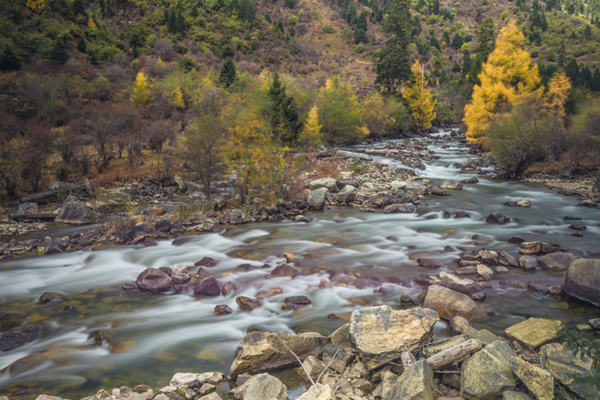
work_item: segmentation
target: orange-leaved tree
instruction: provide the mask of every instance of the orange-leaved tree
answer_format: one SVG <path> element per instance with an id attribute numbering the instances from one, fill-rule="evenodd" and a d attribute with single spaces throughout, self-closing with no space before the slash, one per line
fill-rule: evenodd
<path id="1" fill-rule="evenodd" d="M 474 86 L 471 103 L 465 106 L 465 114 L 464 121 L 467 126 L 466 136 L 468 140 L 487 146 L 487 139 L 488 129 L 493 118 L 500 114 L 510 112 L 514 105 L 532 96 L 540 96 L 542 92 L 541 81 L 537 65 L 533 64 L 529 53 L 524 47 L 525 37 L 513 20 L 507 25 L 501 29 L 497 38 L 495 48 L 482 66 L 482 70 L 478 77 L 481 83 Z"/>

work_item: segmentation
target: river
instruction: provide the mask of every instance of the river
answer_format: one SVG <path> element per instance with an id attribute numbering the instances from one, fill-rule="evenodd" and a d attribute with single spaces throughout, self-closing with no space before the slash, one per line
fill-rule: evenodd
<path id="1" fill-rule="evenodd" d="M 420 274 L 437 273 L 450 267 L 460 252 L 484 248 L 503 249 L 518 256 L 518 247 L 505 241 L 513 236 L 556 243 L 578 256 L 591 257 L 600 248 L 600 211 L 577 206 L 578 198 L 559 195 L 541 186 L 498 180 L 479 176 L 479 182 L 449 196 L 429 196 L 420 203 L 417 214 L 364 213 L 353 209 L 335 208 L 308 214 L 310 223 L 261 223 L 228 227 L 220 233 L 208 233 L 188 237 L 173 244 L 173 240 L 160 241 L 157 246 L 142 248 L 122 247 L 90 252 L 83 251 L 24 259 L 0 263 L 0 311 L 25 314 L 30 322 L 47 321 L 52 332 L 40 340 L 0 354 L 0 370 L 21 359 L 10 371 L 0 372 L 0 392 L 21 398 L 31 398 L 40 393 L 56 394 L 70 398 L 80 398 L 100 389 L 144 383 L 154 387 L 164 386 L 175 371 L 228 370 L 238 341 L 250 327 L 287 332 L 317 331 L 327 334 L 345 322 L 357 302 L 401 307 L 401 293 L 416 298 L 423 288 L 413 282 Z M 145 268 L 194 263 L 205 256 L 214 257 L 219 263 L 211 270 L 221 282 L 234 281 L 238 289 L 232 295 L 198 299 L 186 294 L 164 296 L 120 292 L 120 284 L 134 279 Z M 490 319 L 475 323 L 499 333 L 508 326 L 528 316 L 548 316 L 571 322 L 583 322 L 598 314 L 598 309 L 570 299 L 555 299 L 532 290 L 511 288 L 507 285 L 493 285 L 485 301 L 493 310 Z M 476 175 L 461 173 L 456 165 L 472 158 L 460 142 L 440 139 L 449 132 L 442 131 L 423 139 L 431 151 L 439 157 L 417 173 L 435 182 L 450 179 L 464 179 Z M 563 274 L 539 270 L 533 273 L 512 269 L 500 279 L 506 281 L 534 282 L 540 285 L 560 284 Z M 281 288 L 283 292 L 263 300 L 263 305 L 250 312 L 236 310 L 235 297 L 239 295 L 254 297 L 257 290 Z M 274 266 L 285 262 L 284 252 L 295 254 L 296 266 L 303 273 L 296 277 L 265 278 Z M 411 253 L 428 251 L 444 266 L 434 271 L 421 268 L 409 258 Z M 283 298 L 294 295 L 307 295 L 313 304 L 294 311 L 282 311 Z M 565 216 L 583 219 L 588 228 L 581 236 L 573 236 Z M 37 298 L 46 291 L 63 292 L 67 300 L 38 305 Z M 509 216 L 513 222 L 505 225 L 485 224 L 485 216 L 497 211 Z M 531 208 L 507 207 L 503 203 L 524 198 L 532 199 Z M 216 304 L 226 304 L 236 311 L 227 316 L 215 316 L 213 311 Z M 100 346 L 93 345 L 88 337 L 93 331 L 101 331 L 108 341 Z M 262 267 L 242 273 L 234 269 L 243 262 Z M 470 212 L 470 217 L 452 218 L 448 214 L 457 210 Z M 440 321 L 435 334 L 444 336 L 445 325 Z M 395 165 L 398 161 L 377 157 L 375 161 Z M 332 271 L 339 273 L 331 280 Z"/>

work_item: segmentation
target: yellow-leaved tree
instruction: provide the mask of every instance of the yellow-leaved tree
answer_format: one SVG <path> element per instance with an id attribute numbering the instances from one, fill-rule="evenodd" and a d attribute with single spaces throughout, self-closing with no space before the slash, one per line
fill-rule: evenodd
<path id="1" fill-rule="evenodd" d="M 558 123 L 563 124 L 565 123 L 566 114 L 564 106 L 569 96 L 569 92 L 572 86 L 570 81 L 564 72 L 559 72 L 554 75 L 548 84 L 548 90 L 544 96 L 543 107 L 544 112 L 556 119 Z"/>
<path id="2" fill-rule="evenodd" d="M 27 0 L 26 5 L 28 8 L 36 12 L 41 12 L 45 7 L 45 0 Z"/>
<path id="3" fill-rule="evenodd" d="M 428 88 L 423 69 L 423 67 L 417 59 L 411 68 L 411 77 L 407 86 L 403 89 L 402 94 L 403 98 L 407 101 L 410 110 L 411 122 L 416 129 L 421 130 L 429 129 L 432 125 L 432 122 L 436 115 L 434 110 L 437 101 L 433 96 L 430 89 Z"/>
<path id="4" fill-rule="evenodd" d="M 313 105 L 308 114 L 306 121 L 300 134 L 298 140 L 298 144 L 306 146 L 316 146 L 322 144 L 323 138 L 321 132 L 322 125 L 319 122 L 319 111 L 317 106 Z"/>
<path id="5" fill-rule="evenodd" d="M 471 103 L 465 106 L 465 114 L 464 121 L 467 126 L 466 136 L 468 140 L 487 146 L 487 132 L 493 118 L 500 114 L 510 112 L 512 107 L 525 99 L 542 95 L 541 81 L 537 65 L 532 64 L 531 56 L 524 46 L 525 39 L 523 34 L 517 26 L 515 21 L 511 21 L 508 25 L 501 29 L 497 38 L 495 48 L 482 66 L 482 70 L 478 77 L 481 83 L 474 86 Z"/>
<path id="6" fill-rule="evenodd" d="M 133 90 L 130 99 L 131 103 L 135 105 L 140 106 L 147 104 L 149 100 L 150 96 L 150 85 L 146 76 L 143 72 L 138 72 L 135 82 L 133 86 Z"/>

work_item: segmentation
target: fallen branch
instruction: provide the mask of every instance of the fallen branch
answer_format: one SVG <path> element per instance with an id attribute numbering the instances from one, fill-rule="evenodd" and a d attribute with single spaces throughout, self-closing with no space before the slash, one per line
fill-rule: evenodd
<path id="1" fill-rule="evenodd" d="M 467 341 L 457 344 L 435 354 L 426 359 L 427 363 L 434 369 L 449 365 L 457 361 L 462 360 L 471 354 L 479 350 L 483 347 L 481 342 L 476 339 L 469 339 Z"/>
<path id="2" fill-rule="evenodd" d="M 338 348 L 331 359 L 326 366 L 321 372 L 317 378 L 316 383 L 319 383 L 320 379 L 322 376 L 327 370 L 335 359 L 340 349 Z"/>

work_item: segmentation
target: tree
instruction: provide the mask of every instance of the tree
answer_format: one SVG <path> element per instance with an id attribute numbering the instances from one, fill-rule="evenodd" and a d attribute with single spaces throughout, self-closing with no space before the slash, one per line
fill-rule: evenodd
<path id="1" fill-rule="evenodd" d="M 372 92 L 364 101 L 361 108 L 362 119 L 371 134 L 381 135 L 386 133 L 387 129 L 393 124 L 392 117 L 386 111 L 386 103 L 384 98 L 379 92 Z"/>
<path id="2" fill-rule="evenodd" d="M 53 152 L 54 135 L 47 126 L 41 125 L 39 121 L 29 123 L 25 130 L 24 144 L 21 155 L 22 163 L 21 176 L 30 183 L 33 192 L 38 192 L 42 178 L 43 169 L 49 156 Z"/>
<path id="3" fill-rule="evenodd" d="M 64 37 L 60 37 L 55 39 L 51 48 L 48 58 L 53 61 L 59 64 L 64 64 L 69 60 L 69 55 L 67 49 L 67 42 Z"/>
<path id="4" fill-rule="evenodd" d="M 226 87 L 230 87 L 236 79 L 236 69 L 232 58 L 228 57 L 224 62 L 220 70 L 219 76 L 218 80 L 220 84 L 224 85 Z"/>
<path id="5" fill-rule="evenodd" d="M 407 50 L 410 38 L 409 34 L 411 20 L 409 10 L 409 4 L 407 0 L 393 0 L 384 23 L 384 30 L 390 36 L 387 40 L 383 49 L 379 52 L 378 61 L 376 67 L 376 78 L 375 83 L 386 93 L 391 94 L 395 94 L 402 82 L 408 79 L 410 74 L 409 54 Z"/>
<path id="6" fill-rule="evenodd" d="M 341 81 L 339 77 L 333 76 L 319 92 L 319 119 L 322 125 L 322 130 L 325 141 L 332 144 L 346 144 L 354 142 L 368 134 L 368 129 L 363 125 L 361 115 L 360 106 L 357 95 L 348 82 Z"/>
<path id="7" fill-rule="evenodd" d="M 19 70 L 21 66 L 19 59 L 15 53 L 14 48 L 10 45 L 5 47 L 0 55 L 0 70 L 4 71 L 13 70 Z"/>
<path id="8" fill-rule="evenodd" d="M 555 74 L 549 82 L 547 91 L 544 95 L 540 105 L 542 114 L 551 122 L 552 128 L 547 138 L 546 151 L 553 158 L 558 159 L 564 151 L 566 144 L 566 116 L 565 105 L 569 96 L 571 87 L 571 83 L 568 78 L 562 71 Z"/>
<path id="9" fill-rule="evenodd" d="M 72 4 L 72 9 L 74 14 L 77 15 L 84 15 L 86 11 L 85 5 L 83 0 L 74 0 Z"/>
<path id="10" fill-rule="evenodd" d="M 45 6 L 45 0 L 27 0 L 26 5 L 28 8 L 38 13 L 44 10 Z"/>
<path id="11" fill-rule="evenodd" d="M 513 20 L 499 32 L 495 48 L 488 58 L 487 62 L 482 66 L 482 71 L 479 75 L 480 84 L 474 86 L 471 103 L 465 106 L 465 114 L 464 121 L 467 126 L 466 136 L 469 141 L 477 142 L 485 146 L 487 140 L 486 135 L 492 118 L 497 114 L 509 112 L 514 104 L 533 94 L 540 94 L 541 79 L 536 65 L 532 65 L 530 54 L 524 47 L 525 38 Z"/>
<path id="12" fill-rule="evenodd" d="M 0 186 L 4 191 L 9 199 L 17 196 L 17 184 L 23 160 L 21 156 L 23 147 L 22 141 L 19 141 L 17 137 L 13 137 L 2 131 L 0 138 Z"/>
<path id="13" fill-rule="evenodd" d="M 304 125 L 304 128 L 300 134 L 298 140 L 299 144 L 309 147 L 312 146 L 316 146 L 322 144 L 323 140 L 321 131 L 322 125 L 320 125 L 318 113 L 319 111 L 317 106 L 313 105 L 308 114 L 307 119 Z"/>
<path id="14" fill-rule="evenodd" d="M 157 177 L 162 181 L 163 176 L 160 176 L 166 171 L 161 171 L 161 156 L 163 159 L 163 165 L 166 164 L 163 149 L 166 142 L 174 136 L 175 132 L 175 128 L 168 120 L 160 120 L 158 121 L 152 121 L 147 124 L 145 130 L 148 146 L 157 156 L 157 161 L 156 165 L 157 169 Z"/>
<path id="15" fill-rule="evenodd" d="M 136 76 L 136 78 L 130 98 L 131 104 L 138 106 L 142 106 L 147 104 L 150 98 L 150 85 L 146 76 L 141 70 Z"/>
<path id="16" fill-rule="evenodd" d="M 302 126 L 299 118 L 296 104 L 292 96 L 287 96 L 285 86 L 280 80 L 279 75 L 275 73 L 271 84 L 269 88 L 268 95 L 271 105 L 269 112 L 271 126 L 274 138 L 283 144 L 292 144 L 297 138 Z"/>
<path id="17" fill-rule="evenodd" d="M 432 122 L 436 115 L 434 110 L 437 101 L 432 95 L 430 90 L 427 85 L 422 65 L 417 59 L 411 68 L 411 79 L 409 83 L 403 90 L 402 95 L 406 101 L 411 112 L 411 122 L 420 131 L 430 128 Z"/>

